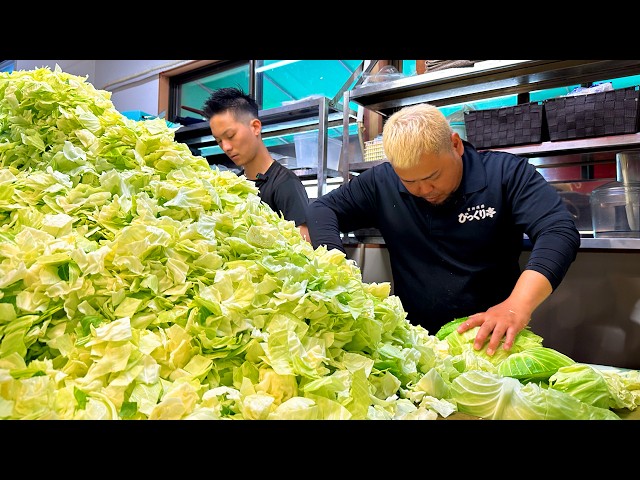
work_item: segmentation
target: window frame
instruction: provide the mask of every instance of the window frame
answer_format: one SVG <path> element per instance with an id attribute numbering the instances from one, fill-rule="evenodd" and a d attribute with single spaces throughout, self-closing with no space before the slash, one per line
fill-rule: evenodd
<path id="1" fill-rule="evenodd" d="M 186 83 L 203 78 L 210 77 L 217 74 L 221 74 L 231 69 L 240 67 L 245 64 L 249 64 L 250 60 L 219 60 L 212 63 L 201 65 L 197 65 L 185 71 L 180 72 L 170 76 L 167 75 L 168 80 L 167 103 L 167 118 L 172 121 L 179 116 L 181 108 L 181 98 L 182 86 Z"/>

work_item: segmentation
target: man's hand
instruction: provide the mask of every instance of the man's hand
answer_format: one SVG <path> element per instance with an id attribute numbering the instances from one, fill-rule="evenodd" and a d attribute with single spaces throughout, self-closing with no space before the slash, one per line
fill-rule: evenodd
<path id="1" fill-rule="evenodd" d="M 474 341 L 474 349 L 478 350 L 482 349 L 487 339 L 490 335 L 489 343 L 486 351 L 488 355 L 492 356 L 495 352 L 504 338 L 503 349 L 508 350 L 512 347 L 517 334 L 527 326 L 531 318 L 529 312 L 518 312 L 510 307 L 506 301 L 490 308 L 486 311 L 472 315 L 457 328 L 458 333 L 462 333 L 471 328 L 478 326 L 480 327 Z"/>
<path id="2" fill-rule="evenodd" d="M 523 270 L 510 296 L 504 301 L 482 312 L 469 316 L 467 321 L 462 323 L 457 329 L 458 333 L 462 333 L 476 326 L 480 327 L 474 342 L 474 350 L 482 349 L 487 339 L 491 335 L 486 352 L 490 356 L 494 354 L 504 337 L 503 350 L 509 350 L 512 346 L 518 333 L 529 324 L 533 312 L 552 292 L 551 285 L 544 275 L 532 270 Z"/>

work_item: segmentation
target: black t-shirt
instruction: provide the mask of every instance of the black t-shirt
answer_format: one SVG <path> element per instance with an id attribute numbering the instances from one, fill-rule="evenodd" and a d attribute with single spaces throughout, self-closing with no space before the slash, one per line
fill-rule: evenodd
<path id="1" fill-rule="evenodd" d="M 306 190 L 300 179 L 293 171 L 274 161 L 269 168 L 264 174 L 259 174 L 255 183 L 259 190 L 260 198 L 271 207 L 274 211 L 282 214 L 286 220 L 290 220 L 294 222 L 296 226 L 306 223 L 306 210 L 309 200 Z"/>

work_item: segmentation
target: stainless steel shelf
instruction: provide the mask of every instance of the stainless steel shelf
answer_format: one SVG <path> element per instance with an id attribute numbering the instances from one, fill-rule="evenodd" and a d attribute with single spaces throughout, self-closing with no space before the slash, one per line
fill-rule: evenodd
<path id="1" fill-rule="evenodd" d="M 631 75 L 640 74 L 640 60 L 531 60 L 476 70 L 471 68 L 452 69 L 443 77 L 444 72 L 434 72 L 436 76 L 428 73 L 391 81 L 369 84 L 354 89 L 349 92 L 350 100 L 380 114 L 387 116 L 395 110 L 408 105 L 427 102 L 439 106 L 448 105 L 506 95 L 527 93 L 531 91 L 558 87 Z"/>
<path id="2" fill-rule="evenodd" d="M 601 137 L 596 137 L 584 139 L 568 140 L 564 141 L 544 142 L 537 144 L 530 144 L 518 146 L 492 148 L 489 150 L 507 152 L 526 157 L 566 157 L 570 155 L 585 155 L 585 160 L 590 161 L 591 159 L 588 155 L 599 153 L 611 153 L 611 159 L 615 153 L 622 151 L 636 149 L 640 146 L 640 133 L 635 133 Z M 353 162 L 349 163 L 349 172 L 361 172 L 387 161 L 387 159 L 365 162 Z"/>
<path id="3" fill-rule="evenodd" d="M 611 151 L 617 152 L 622 150 L 635 149 L 640 143 L 640 133 L 633 133 L 631 134 L 626 134 L 602 137 L 595 137 L 583 139 L 544 142 L 537 144 L 531 144 L 519 146 L 493 148 L 490 150 L 504 151 L 527 157 L 552 156 L 559 156 L 571 154 L 600 152 Z"/>
<path id="4" fill-rule="evenodd" d="M 305 180 L 316 179 L 318 175 L 318 168 L 295 168 L 290 168 L 301 180 Z M 342 173 L 336 170 L 327 168 L 326 171 L 328 177 L 339 177 Z"/>
<path id="5" fill-rule="evenodd" d="M 384 160 L 380 160 L 364 162 L 353 162 L 349 163 L 349 170 L 352 172 L 360 172 L 368 169 L 385 162 L 389 162 L 385 158 Z"/>

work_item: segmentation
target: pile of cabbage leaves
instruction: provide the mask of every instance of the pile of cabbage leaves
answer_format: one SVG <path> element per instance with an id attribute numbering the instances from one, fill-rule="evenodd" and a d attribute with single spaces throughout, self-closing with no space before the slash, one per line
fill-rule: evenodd
<path id="1" fill-rule="evenodd" d="M 173 138 L 176 126 L 157 118 L 141 121 L 130 120 L 113 108 L 109 92 L 95 89 L 86 79 L 63 72 L 59 67 L 0 73 L 0 419 L 436 419 L 462 412 L 488 419 L 619 419 L 616 409 L 634 410 L 640 401 L 640 372 L 632 370 L 599 370 L 542 346 L 542 339 L 526 328 L 508 353 L 499 349 L 493 357 L 471 347 L 476 328 L 460 335 L 448 326 L 448 334 L 434 335 L 410 323 L 399 299 L 390 294 L 390 283 L 364 283 L 358 266 L 338 251 L 310 247 L 293 224 L 261 202 L 255 185 L 235 173 L 216 169 Z"/>

